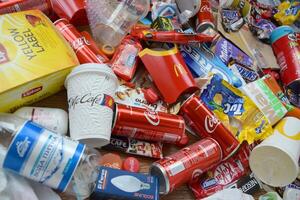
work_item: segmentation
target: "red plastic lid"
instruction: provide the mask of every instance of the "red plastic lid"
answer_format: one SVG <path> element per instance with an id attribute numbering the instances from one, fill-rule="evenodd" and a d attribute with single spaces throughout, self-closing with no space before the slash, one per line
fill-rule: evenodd
<path id="1" fill-rule="evenodd" d="M 136 158 L 132 157 L 129 157 L 125 159 L 123 163 L 123 169 L 130 172 L 135 172 L 135 173 L 139 172 L 140 167 L 140 163 L 139 162 Z"/>
<path id="2" fill-rule="evenodd" d="M 101 159 L 99 164 L 102 166 L 104 166 L 117 169 L 121 169 L 122 167 L 123 162 L 121 158 L 118 154 L 110 153 L 106 153 L 108 154 L 103 155 Z"/>

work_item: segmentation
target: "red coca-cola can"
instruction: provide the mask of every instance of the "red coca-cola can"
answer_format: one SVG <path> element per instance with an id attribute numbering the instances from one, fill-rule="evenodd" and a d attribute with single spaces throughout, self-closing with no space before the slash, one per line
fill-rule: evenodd
<path id="1" fill-rule="evenodd" d="M 300 96 L 300 34 L 295 32 L 291 27 L 287 26 L 282 26 L 275 29 L 272 33 L 270 37 L 272 48 L 277 59 L 277 61 L 280 67 L 280 73 L 281 79 L 283 83 L 287 90 L 291 90 L 291 92 L 287 92 L 287 94 L 290 98 L 290 93 L 294 93 L 296 96 Z M 300 107 L 300 99 L 294 99 L 289 98 L 291 102 Z"/>
<path id="2" fill-rule="evenodd" d="M 213 13 L 211 8 L 211 4 L 209 0 L 201 0 L 201 4 L 199 12 L 197 13 L 196 22 L 196 32 L 201 33 L 208 29 L 209 28 L 215 28 L 214 22 L 214 18 Z"/>
<path id="3" fill-rule="evenodd" d="M 55 20 L 54 24 L 64 37 L 69 43 L 75 52 L 79 61 L 81 64 L 86 63 L 103 63 L 108 61 L 107 57 L 104 57 L 102 53 L 98 50 L 94 48 L 91 47 L 91 43 L 83 36 L 78 32 L 76 28 L 65 19 L 60 19 L 56 21 Z"/>
<path id="4" fill-rule="evenodd" d="M 48 16 L 50 16 L 52 13 L 52 8 L 50 0 L 12 0 L 8 1 L 0 2 L 0 14 L 3 14 L 16 12 L 28 10 L 32 10 L 34 9 L 42 11 L 42 12 Z"/>
<path id="5" fill-rule="evenodd" d="M 221 162 L 222 158 L 222 151 L 220 146 L 214 139 L 210 138 L 205 138 L 187 147 L 182 149 L 176 153 L 172 155 L 166 157 L 156 162 L 151 165 L 150 170 L 151 175 L 157 176 L 159 178 L 160 190 L 160 194 L 167 194 L 171 192 L 175 189 L 184 184 L 197 177 L 217 164 Z"/>
<path id="6" fill-rule="evenodd" d="M 143 140 L 159 142 L 175 144 L 179 146 L 182 146 L 187 144 L 189 140 L 185 132 L 185 124 L 184 120 L 181 116 L 160 112 L 153 111 L 145 108 L 132 107 L 127 105 L 117 104 L 116 107 L 114 120 L 114 124 L 112 133 L 113 135 L 124 136 L 141 140 Z"/>
<path id="7" fill-rule="evenodd" d="M 76 26 L 85 26 L 89 24 L 88 21 L 86 12 L 85 7 L 86 7 L 85 0 L 51 0 L 53 8 L 53 10 L 60 18 L 64 18 L 66 19 L 72 24 Z"/>
<path id="8" fill-rule="evenodd" d="M 239 141 L 235 137 L 231 132 L 231 131 L 226 128 L 224 124 L 222 124 L 214 114 L 200 99 L 194 95 L 193 95 L 185 101 L 181 107 L 180 111 L 180 115 L 184 117 L 187 126 L 191 127 L 194 132 L 198 134 L 202 138 L 211 137 L 217 141 L 220 145 L 222 149 L 223 153 L 223 158 L 226 159 L 236 152 L 240 145 Z"/>

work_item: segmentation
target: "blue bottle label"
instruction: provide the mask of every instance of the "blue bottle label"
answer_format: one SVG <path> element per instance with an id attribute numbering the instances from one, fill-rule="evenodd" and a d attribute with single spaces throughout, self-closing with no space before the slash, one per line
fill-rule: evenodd
<path id="1" fill-rule="evenodd" d="M 27 121 L 23 126 L 16 134 L 8 149 L 8 151 L 3 164 L 3 168 L 10 170 L 32 180 L 36 181 L 63 192 L 67 187 L 77 167 L 85 149 L 85 145 L 81 144 L 77 141 L 69 139 L 45 129 L 30 121 Z"/>

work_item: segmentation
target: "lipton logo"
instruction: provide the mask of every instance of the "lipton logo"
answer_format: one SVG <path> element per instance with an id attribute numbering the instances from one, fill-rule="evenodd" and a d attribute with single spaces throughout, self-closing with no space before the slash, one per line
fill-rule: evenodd
<path id="1" fill-rule="evenodd" d="M 27 97 L 33 95 L 38 92 L 42 90 L 43 88 L 43 86 L 39 86 L 39 87 L 34 88 L 27 91 L 22 94 L 22 98 Z"/>
<path id="2" fill-rule="evenodd" d="M 211 116 L 206 116 L 205 119 L 205 130 L 209 133 L 210 133 L 214 132 L 217 127 L 219 124 L 220 123 L 218 119 L 214 116 L 210 117 Z"/>
<path id="3" fill-rule="evenodd" d="M 144 113 L 144 114 L 146 118 L 149 123 L 155 126 L 159 125 L 160 121 L 160 119 L 157 112 L 149 110 L 146 110 Z"/>
<path id="4" fill-rule="evenodd" d="M 175 74 L 178 78 L 179 76 L 179 74 L 184 75 L 188 74 L 187 73 L 186 69 L 180 64 L 178 63 L 179 64 L 175 64 L 174 67 Z"/>
<path id="5" fill-rule="evenodd" d="M 25 141 L 20 141 L 16 143 L 17 152 L 20 157 L 23 158 L 27 151 L 29 147 L 31 142 L 30 142 L 28 137 L 27 137 L 23 140 Z"/>
<path id="6" fill-rule="evenodd" d="M 210 7 L 206 5 L 205 5 L 201 7 L 200 12 L 208 12 L 212 13 L 212 11 Z"/>
<path id="7" fill-rule="evenodd" d="M 1 43 L 0 45 L 0 64 L 2 64 L 8 62 L 9 60 L 7 52 L 5 48 Z"/>

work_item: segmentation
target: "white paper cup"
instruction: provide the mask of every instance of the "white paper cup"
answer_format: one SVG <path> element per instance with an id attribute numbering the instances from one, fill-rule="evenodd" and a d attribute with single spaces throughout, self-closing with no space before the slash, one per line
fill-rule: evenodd
<path id="1" fill-rule="evenodd" d="M 254 174 L 265 183 L 272 186 L 277 187 L 282 187 L 287 185 L 295 180 L 298 174 L 298 162 L 300 154 L 300 120 L 296 118 L 292 117 L 286 117 L 279 122 L 276 126 L 274 130 L 274 134 L 267 138 L 260 144 L 254 148 L 250 155 L 249 161 L 250 167 Z"/>
<path id="2" fill-rule="evenodd" d="M 72 138 L 93 147 L 100 147 L 109 143 L 111 134 L 111 129 L 113 116 L 113 112 L 112 108 L 113 104 L 113 99 L 109 98 L 114 96 L 115 91 L 118 86 L 118 79 L 110 68 L 104 64 L 91 64 L 84 64 L 77 67 L 67 76 L 65 83 L 65 87 L 67 88 L 69 109 L 70 133 L 71 138 Z"/>

